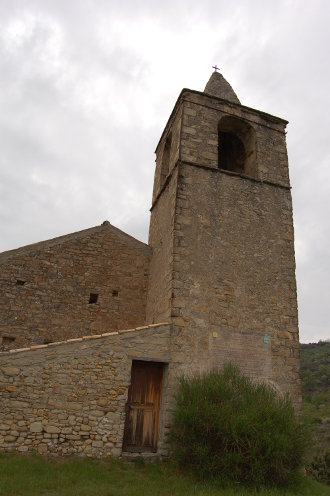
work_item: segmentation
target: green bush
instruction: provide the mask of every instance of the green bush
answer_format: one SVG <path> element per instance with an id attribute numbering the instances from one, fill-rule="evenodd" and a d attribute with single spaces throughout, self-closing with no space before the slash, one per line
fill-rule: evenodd
<path id="1" fill-rule="evenodd" d="M 311 462 L 307 467 L 307 474 L 311 476 L 314 479 L 326 484 L 330 485 L 330 450 L 329 450 L 321 454 L 315 456 Z"/>
<path id="2" fill-rule="evenodd" d="M 275 391 L 263 384 L 258 384 L 241 374 L 237 368 L 228 364 L 222 372 L 213 372 L 199 378 L 181 379 L 176 398 L 177 402 L 169 438 L 171 443 L 173 459 L 183 468 L 195 474 L 198 478 L 240 482 L 259 485 L 286 485 L 301 466 L 306 440 L 302 426 L 297 422 L 292 405 L 288 398 L 280 398 Z"/>

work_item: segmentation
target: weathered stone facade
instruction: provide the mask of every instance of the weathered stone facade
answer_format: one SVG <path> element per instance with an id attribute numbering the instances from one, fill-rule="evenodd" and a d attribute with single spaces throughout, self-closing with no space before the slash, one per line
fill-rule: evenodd
<path id="1" fill-rule="evenodd" d="M 151 248 L 107 223 L 101 226 L 0 254 L 0 274 L 2 286 L 0 297 L 0 349 L 4 350 L 37 344 L 43 344 L 88 335 L 145 325 L 146 292 Z M 97 302 L 89 302 L 93 294 Z"/>
<path id="2" fill-rule="evenodd" d="M 2 344 L 8 347 L 58 340 L 146 325 L 150 327 L 124 333 L 98 336 L 76 341 L 49 345 L 37 349 L 0 353 L 0 395 L 5 406 L 0 427 L 0 448 L 25 450 L 35 447 L 46 452 L 87 454 L 94 456 L 119 455 L 122 449 L 124 429 L 131 434 L 132 423 L 127 427 L 127 418 L 147 419 L 140 429 L 150 432 L 151 411 L 146 398 L 154 386 L 148 386 L 132 393 L 131 371 L 135 360 L 162 364 L 160 423 L 157 454 L 166 454 L 166 436 L 170 423 L 178 377 L 183 374 L 192 375 L 218 368 L 231 361 L 252 377 L 266 382 L 283 394 L 288 393 L 300 411 L 299 347 L 292 210 L 285 135 L 287 121 L 241 105 L 233 90 L 220 74 L 214 72 L 204 92 L 183 89 L 156 148 L 156 165 L 148 246 L 107 225 L 17 250 L 0 255 L 0 266 L 6 286 L 0 311 L 3 315 L 1 332 L 14 334 L 16 341 Z M 95 304 L 89 300 L 96 293 L 99 298 Z M 136 407 L 137 395 L 142 405 Z"/>
<path id="3" fill-rule="evenodd" d="M 286 121 L 238 104 L 233 96 L 231 101 L 189 90 L 183 89 L 157 148 L 156 170 L 149 239 L 149 244 L 153 249 L 153 259 L 150 266 L 149 295 L 158 294 L 157 303 L 162 301 L 162 307 L 154 305 L 150 295 L 147 304 L 147 321 L 154 322 L 170 317 L 173 324 L 172 359 L 176 364 L 176 370 L 193 373 L 223 366 L 226 361 L 233 361 L 252 377 L 267 381 L 277 389 L 292 396 L 298 410 L 300 405 L 299 348 L 292 209 L 285 136 Z M 232 131 L 242 136 L 249 151 L 244 172 L 240 173 L 222 169 L 218 143 L 219 126 L 224 118 L 228 126 L 229 116 L 232 120 Z M 170 157 L 167 177 L 161 181 L 163 162 L 162 156 L 168 135 L 177 136 L 174 141 L 180 145 Z M 189 361 L 185 360 L 189 346 Z M 160 226 L 167 226 L 163 233 Z"/>
<path id="4" fill-rule="evenodd" d="M 68 454 L 79 454 L 87 456 L 117 456 L 121 455 L 125 417 L 125 406 L 130 378 L 131 360 L 152 360 L 168 363 L 170 354 L 169 344 L 170 326 L 161 324 L 153 326 L 76 339 L 67 342 L 36 346 L 23 351 L 14 350 L 0 354 L 1 407 L 0 412 L 0 449 L 7 451 L 15 450 L 22 452 L 37 450 L 41 453 Z M 163 453 L 163 430 L 161 425 L 158 447 L 159 453 Z"/>

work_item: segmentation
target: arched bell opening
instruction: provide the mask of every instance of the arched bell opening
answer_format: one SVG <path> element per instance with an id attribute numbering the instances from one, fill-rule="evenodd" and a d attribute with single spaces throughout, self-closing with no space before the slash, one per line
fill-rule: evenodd
<path id="1" fill-rule="evenodd" d="M 255 159 L 255 132 L 251 125 L 244 121 L 234 117 L 223 117 L 220 121 L 218 127 L 218 168 L 255 177 L 256 176 Z"/>

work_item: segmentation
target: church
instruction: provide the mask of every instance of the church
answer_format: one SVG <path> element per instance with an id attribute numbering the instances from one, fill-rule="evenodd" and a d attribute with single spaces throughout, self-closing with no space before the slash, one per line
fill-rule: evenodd
<path id="1" fill-rule="evenodd" d="M 0 450 L 25 452 L 31 450 L 47 453 L 102 457 L 140 454 L 160 457 L 167 454 L 166 436 L 170 425 L 176 388 L 180 375 L 190 376 L 221 368 L 228 362 L 236 363 L 242 371 L 256 380 L 265 382 L 281 394 L 289 394 L 298 413 L 301 405 L 299 362 L 299 346 L 292 207 L 285 133 L 287 121 L 241 104 L 233 89 L 220 73 L 214 71 L 203 92 L 187 89 L 181 91 L 156 148 L 156 162 L 148 244 L 144 244 L 105 221 L 99 226 L 2 253 L 0 259 L 2 290 L 0 296 Z"/>

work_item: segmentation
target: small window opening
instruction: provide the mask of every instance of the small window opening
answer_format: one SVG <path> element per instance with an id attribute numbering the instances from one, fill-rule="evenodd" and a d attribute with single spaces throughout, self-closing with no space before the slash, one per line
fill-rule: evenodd
<path id="1" fill-rule="evenodd" d="M 90 293 L 89 304 L 96 304 L 98 300 L 98 294 L 96 293 Z"/>
<path id="2" fill-rule="evenodd" d="M 161 185 L 162 185 L 166 178 L 169 172 L 170 155 L 171 153 L 172 136 L 173 135 L 169 134 L 165 142 L 165 143 L 163 151 L 161 169 Z"/>
<path id="3" fill-rule="evenodd" d="M 16 280 L 16 285 L 21 286 L 23 286 L 24 285 L 26 281 L 19 279 Z"/>
<path id="4" fill-rule="evenodd" d="M 16 337 L 12 336 L 3 336 L 2 339 L 2 344 L 7 345 L 13 343 L 16 339 Z"/>
<path id="5" fill-rule="evenodd" d="M 119 290 L 113 290 L 112 293 L 113 298 L 114 297 L 118 297 L 119 292 L 117 291 Z"/>

